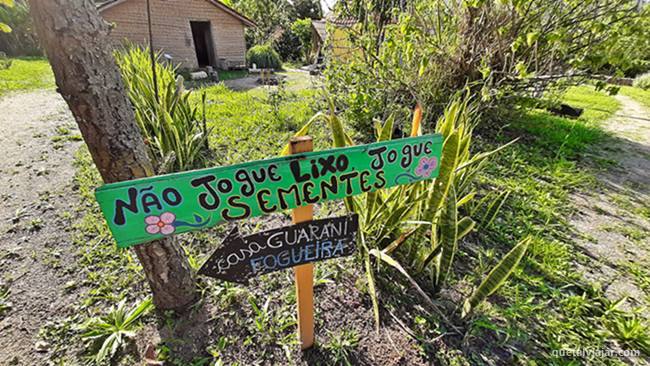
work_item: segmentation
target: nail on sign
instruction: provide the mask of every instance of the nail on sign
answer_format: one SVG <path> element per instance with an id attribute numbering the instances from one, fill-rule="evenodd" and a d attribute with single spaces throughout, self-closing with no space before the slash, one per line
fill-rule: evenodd
<path id="1" fill-rule="evenodd" d="M 104 185 L 96 190 L 95 194 L 110 229 L 119 247 L 127 247 L 179 233 L 200 230 L 227 221 L 239 220 L 321 202 L 433 178 L 438 175 L 442 144 L 442 135 L 436 134 L 300 154 L 228 166 L 184 172 Z"/>
<path id="2" fill-rule="evenodd" d="M 358 229 L 358 215 L 354 214 L 346 216 L 311 221 L 266 231 L 242 237 L 235 227 L 224 240 L 220 248 L 216 250 L 200 269 L 199 274 L 232 282 L 247 283 L 250 278 L 307 263 L 325 260 L 354 254 L 355 248 L 355 240 Z"/>

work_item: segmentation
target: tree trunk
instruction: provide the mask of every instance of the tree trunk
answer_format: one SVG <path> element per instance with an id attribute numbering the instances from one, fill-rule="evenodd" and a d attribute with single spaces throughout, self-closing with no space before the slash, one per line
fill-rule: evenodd
<path id="1" fill-rule="evenodd" d="M 110 47 L 108 24 L 100 17 L 94 3 L 89 0 L 30 0 L 30 10 L 38 35 L 51 63 L 59 91 L 70 107 L 94 161 L 104 181 L 109 183 L 145 177 L 153 174 L 152 164 L 149 159 L 119 72 Z M 193 302 L 195 295 L 195 282 L 186 257 L 180 245 L 172 239 L 164 239 L 147 244 L 136 246 L 134 249 L 143 267 L 153 293 L 154 304 L 161 310 L 180 310 Z"/>

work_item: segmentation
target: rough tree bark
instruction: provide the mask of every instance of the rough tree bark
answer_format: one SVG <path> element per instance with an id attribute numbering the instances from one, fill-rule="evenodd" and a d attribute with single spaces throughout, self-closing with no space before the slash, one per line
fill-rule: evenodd
<path id="1" fill-rule="evenodd" d="M 104 181 L 108 183 L 145 177 L 153 174 L 152 164 L 149 159 L 118 69 L 112 54 L 108 37 L 109 27 L 98 14 L 95 4 L 89 0 L 30 0 L 30 10 L 38 35 L 51 63 L 59 91 L 71 109 L 94 161 Z M 133 247 L 143 267 L 153 293 L 154 304 L 161 310 L 182 310 L 194 301 L 195 295 L 195 282 L 186 257 L 180 245 L 171 238 Z"/>

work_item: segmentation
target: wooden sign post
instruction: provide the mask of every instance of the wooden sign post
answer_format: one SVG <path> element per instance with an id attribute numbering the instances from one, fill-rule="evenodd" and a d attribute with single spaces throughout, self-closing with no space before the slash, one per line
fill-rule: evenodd
<path id="1" fill-rule="evenodd" d="M 294 225 L 241 237 L 235 228 L 225 239 L 222 247 L 216 250 L 200 269 L 199 274 L 245 284 L 250 277 L 292 267 L 294 272 L 298 313 L 298 335 L 303 350 L 314 346 L 313 262 L 350 255 L 354 252 L 359 223 L 357 214 L 313 221 L 313 204 L 434 178 L 439 174 L 443 139 L 441 135 L 434 134 L 315 152 L 310 136 L 291 139 L 289 156 L 228 166 L 177 173 L 105 185 L 96 190 L 95 195 L 110 229 L 119 247 L 125 248 L 179 233 L 202 230 L 226 221 L 234 221 L 291 209 Z M 416 115 L 413 124 L 419 126 L 420 115 Z M 415 127 L 411 134 L 418 134 L 420 130 Z"/>
<path id="2" fill-rule="evenodd" d="M 307 221 L 302 223 L 277 228 L 241 237 L 236 225 L 226 237 L 219 248 L 215 250 L 199 270 L 198 274 L 236 283 L 247 284 L 250 278 L 273 272 L 314 262 L 352 255 L 356 248 L 356 239 L 358 231 L 358 214 L 352 214 L 346 216 Z"/>
<path id="3" fill-rule="evenodd" d="M 314 310 L 313 287 L 313 281 L 314 263 L 308 263 L 294 267 L 294 272 L 296 291 L 297 306 L 298 312 L 297 316 L 298 330 L 298 336 L 303 350 L 313 347 L 314 341 Z M 313 151 L 313 140 L 308 136 L 291 139 L 290 144 L 290 152 L 292 155 Z M 313 219 L 313 204 L 303 206 L 292 210 L 292 218 L 294 224 L 305 222 Z"/>
<path id="4" fill-rule="evenodd" d="M 298 208 L 325 201 L 338 199 L 437 177 L 440 167 L 439 163 L 443 140 L 441 135 L 435 134 L 322 151 L 298 153 L 284 157 L 248 162 L 236 165 L 189 171 L 109 184 L 99 187 L 94 193 L 118 247 L 124 248 L 148 242 L 170 235 L 205 229 L 227 221 L 240 220 L 285 210 Z"/>

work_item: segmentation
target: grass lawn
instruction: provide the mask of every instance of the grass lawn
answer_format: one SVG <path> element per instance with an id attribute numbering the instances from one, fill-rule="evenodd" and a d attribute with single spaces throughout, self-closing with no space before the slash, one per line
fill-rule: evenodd
<path id="1" fill-rule="evenodd" d="M 362 264 L 358 257 L 318 264 L 316 273 L 319 344 L 312 356 L 301 356 L 295 338 L 295 301 L 291 271 L 282 271 L 253 280 L 249 287 L 199 278 L 202 301 L 211 312 L 195 326 L 211 335 L 191 338 L 191 342 L 206 343 L 204 356 L 193 359 L 193 364 L 298 364 L 306 357 L 319 364 L 341 364 L 362 362 L 369 354 L 385 354 L 397 350 L 404 364 L 507 364 L 514 361 L 523 365 L 623 365 L 619 358 L 559 357 L 559 349 L 605 349 L 616 339 L 623 345 L 623 334 L 614 330 L 630 314 L 617 310 L 598 285 L 584 280 L 575 270 L 575 263 L 597 266 L 575 248 L 568 219 L 574 210 L 570 193 L 595 188 L 595 170 L 582 162 L 592 148 L 608 138 L 598 126 L 618 109 L 618 101 L 587 86 L 570 89 L 565 98 L 570 105 L 587 108 L 582 117 L 572 120 L 536 110 L 518 115 L 508 124 L 482 127 L 476 137 L 478 151 L 490 149 L 516 138 L 522 139 L 492 159 L 478 179 L 477 194 L 481 196 L 510 190 L 511 194 L 494 222 L 469 235 L 462 243 L 449 291 L 442 293 L 440 301 L 451 301 L 468 292 L 514 243 L 515 239 L 531 234 L 534 243 L 515 275 L 466 322 L 455 318 L 455 312 L 447 309 L 443 315 L 424 309 L 400 275 L 386 269 L 378 271 L 383 322 L 381 333 L 375 333 Z M 211 128 L 210 145 L 215 153 L 213 165 L 226 165 L 277 156 L 289 138 L 318 111 L 326 107 L 317 89 L 264 87 L 238 92 L 219 85 L 200 89 L 193 98 L 200 102 L 200 92 L 206 92 L 206 117 Z M 79 316 L 56 320 L 42 328 L 43 337 L 56 346 L 79 339 L 73 328 L 87 317 L 101 313 L 124 296 L 132 302 L 149 294 L 133 252 L 116 250 L 91 193 L 100 180 L 85 150 L 78 157 L 77 183 L 84 201 L 80 209 L 84 214 L 76 227 L 80 269 L 87 273 L 91 290 L 79 299 Z M 169 314 L 145 317 L 145 331 L 167 333 L 157 351 L 172 365 L 190 364 L 181 360 L 183 339 L 173 330 L 187 323 L 188 319 Z M 226 229 L 223 225 L 207 232 L 180 236 L 195 271 L 218 244 Z M 280 213 L 242 224 L 246 232 L 288 222 L 288 215 Z M 317 150 L 331 146 L 327 126 L 316 125 L 311 132 Z M 341 208 L 335 205 L 322 205 L 317 214 L 328 217 Z M 441 316 L 445 316 L 465 332 L 456 335 Z M 58 360 L 78 357 L 61 351 Z M 128 353 L 117 363 L 135 362 Z M 431 288 L 426 279 L 418 278 L 423 288 Z M 399 325 L 390 319 L 401 319 Z"/>
<path id="2" fill-rule="evenodd" d="M 627 86 L 622 86 L 619 92 L 623 95 L 630 97 L 634 99 L 639 103 L 650 109 L 650 90 L 646 90 L 639 88 Z"/>
<path id="3" fill-rule="evenodd" d="M 514 120 L 513 125 L 516 129 L 525 132 L 528 138 L 534 138 L 539 147 L 550 153 L 554 153 L 557 158 L 574 158 L 588 146 L 597 142 L 606 135 L 599 127 L 600 123 L 610 117 L 619 108 L 620 104 L 616 99 L 596 90 L 590 86 L 580 86 L 568 89 L 563 101 L 571 106 L 585 109 L 583 113 L 578 119 L 570 119 L 552 115 L 546 111 L 538 110 L 533 110 Z"/>
<path id="4" fill-rule="evenodd" d="M 210 144 L 216 151 L 219 164 L 229 165 L 249 160 L 264 159 L 278 155 L 290 137 L 314 116 L 322 108 L 323 104 L 316 90 L 301 88 L 297 91 L 288 90 L 296 83 L 301 83 L 301 81 L 294 81 L 285 88 L 271 87 L 260 87 L 244 92 L 231 90 L 222 84 L 203 89 L 194 96 L 198 98 L 200 92 L 206 92 L 206 115 L 213 132 L 210 136 Z M 330 139 L 321 125 L 312 130 L 316 150 L 330 146 Z"/>
<path id="5" fill-rule="evenodd" d="M 7 94 L 14 91 L 22 91 L 49 88 L 54 88 L 54 79 L 51 68 L 47 60 L 43 58 L 14 58 L 10 67 L 4 70 L 0 70 L 0 96 Z"/>
<path id="6" fill-rule="evenodd" d="M 224 81 L 234 79 L 246 77 L 248 75 L 248 71 L 246 70 L 220 70 L 218 71 L 219 79 L 220 81 Z"/>
<path id="7" fill-rule="evenodd" d="M 608 136 L 598 126 L 618 109 L 618 103 L 613 97 L 594 91 L 592 87 L 585 86 L 570 89 L 564 100 L 570 105 L 586 108 L 584 115 L 574 120 L 554 116 L 544 111 L 531 111 L 522 115 L 505 128 L 487 133 L 482 137 L 492 136 L 484 148 L 496 146 L 518 136 L 523 139 L 493 159 L 479 181 L 479 194 L 507 191 L 511 193 L 498 218 L 490 227 L 477 232 L 474 238 L 480 261 L 469 257 L 470 280 L 475 284 L 484 268 L 481 261 L 494 262 L 495 253 L 506 251 L 513 238 L 528 234 L 533 236 L 533 243 L 523 265 L 491 301 L 483 306 L 483 313 L 473 319 L 472 334 L 477 340 L 476 344 L 493 348 L 497 344 L 507 344 L 516 359 L 522 364 L 568 364 L 623 365 L 627 362 L 616 357 L 606 358 L 592 355 L 582 356 L 561 355 L 560 350 L 593 349 L 607 349 L 615 339 L 627 349 L 643 349 L 642 345 L 631 343 L 618 330 L 621 325 L 636 319 L 635 315 L 621 311 L 614 302 L 605 297 L 601 283 L 587 281 L 576 269 L 577 264 L 591 268 L 600 266 L 577 247 L 573 239 L 576 234 L 567 220 L 576 212 L 571 193 L 597 189 L 596 175 L 599 169 L 606 168 L 610 162 L 597 160 L 584 163 L 592 148 L 600 149 L 607 142 Z M 474 361 L 489 355 L 477 348 Z M 647 321 L 638 325 L 639 332 L 649 331 Z"/>

